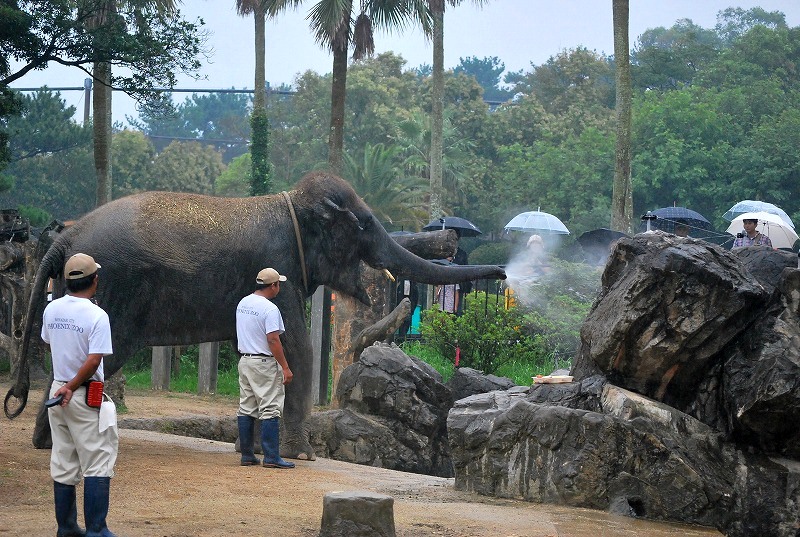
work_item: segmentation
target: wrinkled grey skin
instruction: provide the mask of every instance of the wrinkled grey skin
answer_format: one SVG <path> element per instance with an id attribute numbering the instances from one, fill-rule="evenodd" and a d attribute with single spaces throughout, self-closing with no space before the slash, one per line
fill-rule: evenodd
<path id="1" fill-rule="evenodd" d="M 304 301 L 321 284 L 366 303 L 370 302 L 358 279 L 358 267 L 361 260 L 376 269 L 388 268 L 398 278 L 410 277 L 421 283 L 451 283 L 484 278 L 506 278 L 502 268 L 491 266 L 461 266 L 445 267 L 423 260 L 396 244 L 345 180 L 322 172 L 309 174 L 289 193 L 298 219 L 308 274 L 308 289 L 304 288 L 297 244 L 288 205 L 282 195 L 231 199 L 179 193 L 150 192 L 119 199 L 97 208 L 59 235 L 44 257 L 36 276 L 29 306 L 18 377 L 9 394 L 26 402 L 29 386 L 26 353 L 36 319 L 41 319 L 47 278 L 56 278 L 56 296 L 63 293 L 62 269 L 66 258 L 77 252 L 89 253 L 101 266 L 96 301 L 110 316 L 114 354 L 104 359 L 106 377 L 117 371 L 133 353 L 144 347 L 180 345 L 235 339 L 235 309 L 239 299 L 253 291 L 257 271 L 270 265 L 289 278 L 275 300 L 285 320 L 284 349 L 295 379 L 287 386 L 282 454 L 296 458 L 314 458 L 303 424 L 312 407 L 311 383 L 312 349 L 305 327 Z M 34 446 L 45 447 L 49 444 L 49 426 L 42 406 L 34 435 Z"/>

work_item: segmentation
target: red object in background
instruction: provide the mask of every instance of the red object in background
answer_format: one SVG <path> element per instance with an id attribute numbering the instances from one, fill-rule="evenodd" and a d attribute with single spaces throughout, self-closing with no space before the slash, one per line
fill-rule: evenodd
<path id="1" fill-rule="evenodd" d="M 457 367 L 459 366 L 460 358 L 460 347 L 456 347 L 455 362 L 455 366 Z"/>

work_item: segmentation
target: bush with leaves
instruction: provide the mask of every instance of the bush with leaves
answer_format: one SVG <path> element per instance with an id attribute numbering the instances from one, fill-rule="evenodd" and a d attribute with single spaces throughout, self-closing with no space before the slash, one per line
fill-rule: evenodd
<path id="1" fill-rule="evenodd" d="M 447 313 L 435 308 L 424 311 L 421 320 L 420 329 L 425 342 L 433 347 L 444 356 L 451 359 L 455 359 L 456 349 L 460 349 L 460 366 L 474 368 L 487 374 L 494 373 L 502 365 L 513 360 L 533 364 L 550 362 L 542 336 L 535 334 L 528 328 L 530 320 L 522 308 L 514 307 L 505 310 L 502 303 L 487 299 L 486 294 L 480 291 L 465 296 L 466 304 L 463 315 L 458 316 Z"/>

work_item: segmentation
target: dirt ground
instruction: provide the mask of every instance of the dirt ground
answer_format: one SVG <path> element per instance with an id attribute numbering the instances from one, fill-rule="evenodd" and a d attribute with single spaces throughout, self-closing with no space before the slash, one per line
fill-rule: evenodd
<path id="1" fill-rule="evenodd" d="M 443 536 L 448 537 L 515 537 L 720 536 L 712 529 L 637 520 L 596 511 L 489 498 L 454 490 L 453 480 L 349 464 L 333 460 L 299 461 L 293 471 L 238 466 L 239 457 L 232 444 L 149 432 L 120 430 L 120 452 L 112 485 L 109 527 L 120 537 L 177 537 L 246 535 L 311 537 L 318 535 L 324 495 L 330 491 L 365 490 L 393 496 L 396 531 L 399 537 Z M 23 414 L 12 422 L 0 416 L 0 536 L 43 536 L 55 534 L 48 450 L 33 449 L 31 435 L 41 388 L 31 390 L 31 402 Z M 170 393 L 127 392 L 128 417 L 182 416 L 189 415 L 234 416 L 237 401 L 222 397 Z M 8 379 L 0 379 L 0 395 L 4 396 L 9 387 Z"/>

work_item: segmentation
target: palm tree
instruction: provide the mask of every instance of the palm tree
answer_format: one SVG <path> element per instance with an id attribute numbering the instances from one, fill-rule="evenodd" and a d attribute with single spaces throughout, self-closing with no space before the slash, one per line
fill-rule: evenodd
<path id="1" fill-rule="evenodd" d="M 404 156 L 404 166 L 407 171 L 421 178 L 425 178 L 429 181 L 431 159 L 430 155 L 431 143 L 431 117 L 419 112 L 413 112 L 409 118 L 401 122 L 396 126 L 395 133 L 392 137 L 401 148 Z M 459 203 L 464 201 L 462 186 L 470 151 L 474 144 L 460 135 L 445 113 L 442 124 L 442 155 L 441 159 L 442 195 L 450 194 L 451 200 Z"/>
<path id="2" fill-rule="evenodd" d="M 373 28 L 380 27 L 390 30 L 401 28 L 412 21 L 420 21 L 424 30 L 428 27 L 429 16 L 425 4 L 425 0 L 361 0 L 360 11 L 353 24 L 353 0 L 321 0 L 311 8 L 308 16 L 317 41 L 329 47 L 333 54 L 333 61 L 331 99 L 331 116 L 328 140 L 329 147 L 328 166 L 335 173 L 341 173 L 343 165 L 344 124 L 347 68 L 347 56 L 352 40 L 353 50 L 353 59 L 358 60 L 374 52 Z"/>
<path id="3" fill-rule="evenodd" d="M 255 73 L 253 111 L 251 115 L 251 130 L 252 134 L 251 151 L 252 160 L 251 195 L 260 195 L 268 193 L 270 189 L 269 166 L 269 132 L 266 108 L 265 43 L 265 23 L 267 17 L 272 18 L 290 6 L 297 7 L 302 0 L 236 0 L 236 12 L 241 16 L 253 15 L 255 23 Z"/>
<path id="4" fill-rule="evenodd" d="M 430 172 L 430 187 L 431 191 L 430 204 L 430 215 L 432 219 L 442 217 L 442 200 L 443 194 L 442 171 L 443 135 L 444 79 L 444 18 L 445 4 L 449 3 L 453 7 L 460 5 L 463 0 L 428 0 L 428 6 L 433 20 L 432 33 L 433 54 L 432 77 L 432 86 Z M 472 0 L 477 5 L 482 5 L 485 0 Z"/>
<path id="5" fill-rule="evenodd" d="M 364 200 L 376 216 L 384 222 L 407 229 L 419 229 L 427 215 L 419 207 L 425 193 L 426 180 L 414 175 L 406 175 L 403 168 L 401 146 L 380 144 L 372 145 L 367 142 L 363 154 L 363 159 L 357 160 L 349 152 L 345 154 L 344 167 L 345 174 L 355 190 Z"/>
<path id="6" fill-rule="evenodd" d="M 93 93 L 92 97 L 94 161 L 97 180 L 96 205 L 99 206 L 111 200 L 112 192 L 112 166 L 111 155 L 112 117 L 111 63 L 106 62 L 95 62 L 93 66 Z M 93 1 L 83 3 L 82 7 L 91 11 L 87 21 L 87 26 L 94 30 L 113 23 L 118 14 L 118 0 L 104 0 L 99 2 Z M 153 10 L 164 13 L 174 12 L 176 8 L 176 0 L 129 0 L 129 5 L 137 6 L 144 11 Z M 141 23 L 146 24 L 147 17 L 141 17 Z"/>
<path id="7" fill-rule="evenodd" d="M 616 70 L 616 113 L 617 119 L 615 157 L 615 170 L 612 195 L 611 229 L 632 233 L 632 209 L 631 160 L 632 88 L 629 51 L 629 0 L 613 0 L 613 17 L 614 51 Z"/>

